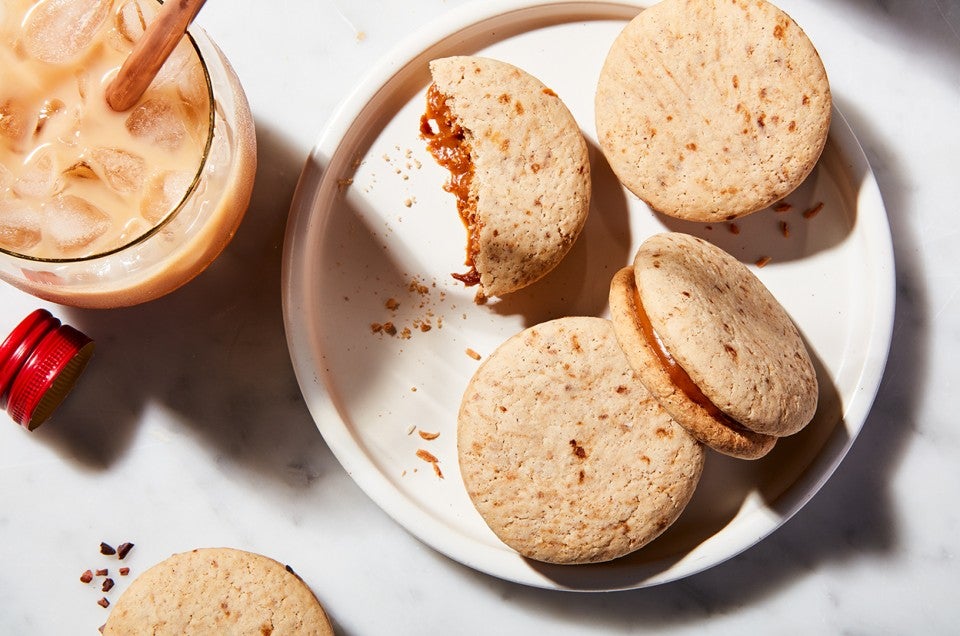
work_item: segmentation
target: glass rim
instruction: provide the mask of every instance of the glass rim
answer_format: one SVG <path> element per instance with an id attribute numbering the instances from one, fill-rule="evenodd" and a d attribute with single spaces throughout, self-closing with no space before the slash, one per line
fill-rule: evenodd
<path id="1" fill-rule="evenodd" d="M 213 86 L 207 62 L 193 34 L 189 28 L 185 33 L 200 63 L 205 83 L 209 107 L 206 140 L 197 169 L 190 184 L 177 204 L 162 219 L 134 238 L 116 247 L 84 256 L 51 258 L 25 254 L 0 246 L 0 254 L 35 263 L 66 264 L 87 262 L 113 255 L 145 242 L 157 234 L 176 217 L 177 217 L 196 190 L 203 176 L 209 157 L 215 132 L 215 103 Z M 158 0 L 158 4 L 163 4 L 163 0 Z"/>

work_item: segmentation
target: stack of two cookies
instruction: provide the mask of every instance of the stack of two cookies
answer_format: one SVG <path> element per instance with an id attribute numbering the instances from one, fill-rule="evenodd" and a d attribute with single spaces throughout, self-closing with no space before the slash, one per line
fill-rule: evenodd
<path id="1" fill-rule="evenodd" d="M 479 368 L 464 393 L 457 421 L 460 469 L 474 506 L 501 540 L 530 559 L 563 564 L 601 562 L 627 554 L 653 540 L 676 520 L 693 495 L 702 471 L 706 446 L 733 457 L 756 459 L 771 451 L 778 438 L 799 431 L 814 416 L 818 392 L 816 374 L 802 338 L 779 302 L 743 264 L 708 242 L 676 232 L 652 236 L 639 249 L 633 263 L 616 274 L 610 284 L 611 319 L 569 316 L 534 326 L 504 342 Z M 621 182 L 658 212 L 695 221 L 729 220 L 760 210 L 792 191 L 807 176 L 823 149 L 829 124 L 830 94 L 821 62 L 806 37 L 791 19 L 768 3 L 662 1 L 632 20 L 610 50 L 597 89 L 597 127 L 604 153 Z M 555 265 L 581 228 L 590 196 L 579 169 L 577 206 L 559 205 L 571 228 L 549 262 Z M 497 239 L 508 225 L 489 221 L 476 211 L 485 206 L 475 187 L 463 198 L 467 227 Z M 484 73 L 460 59 L 436 63 L 435 82 L 443 65 L 456 66 L 446 92 L 456 96 L 459 83 L 477 79 Z M 508 250 L 488 251 L 505 261 L 527 242 L 507 231 Z M 489 133 L 470 139 L 491 156 L 504 157 L 486 141 L 506 139 Z M 570 192 L 570 185 L 550 190 L 527 187 L 537 207 L 552 198 L 541 193 Z M 519 176 L 532 172 L 522 143 L 514 153 Z M 473 235 L 467 256 L 482 256 L 486 240 Z M 491 292 L 490 296 L 513 291 L 523 284 Z M 572 154 L 574 164 L 584 161 L 585 152 Z M 550 270 L 542 267 L 524 285 Z M 481 288 L 495 279 L 478 276 Z"/>

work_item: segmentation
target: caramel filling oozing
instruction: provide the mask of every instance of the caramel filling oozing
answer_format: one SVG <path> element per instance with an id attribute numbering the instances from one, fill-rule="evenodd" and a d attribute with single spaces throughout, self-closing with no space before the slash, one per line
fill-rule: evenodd
<path id="1" fill-rule="evenodd" d="M 470 269 L 464 274 L 452 273 L 453 277 L 468 286 L 479 285 L 480 276 L 475 267 L 475 256 L 479 253 L 478 237 L 480 225 L 476 215 L 476 200 L 469 195 L 474 175 L 474 168 L 471 156 L 471 149 L 465 138 L 465 132 L 451 112 L 446 95 L 441 92 L 434 83 L 427 90 L 425 114 L 421 117 L 420 129 L 421 135 L 427 142 L 427 148 L 439 165 L 449 170 L 450 176 L 443 189 L 456 196 L 458 213 L 467 231 L 467 240 L 465 264 Z"/>
<path id="2" fill-rule="evenodd" d="M 671 381 L 686 397 L 706 411 L 706 413 L 719 423 L 737 432 L 746 433 L 753 432 L 726 414 L 703 393 L 686 372 L 666 349 L 661 339 L 654 329 L 650 320 L 644 308 L 638 290 L 634 284 L 633 288 L 634 300 L 634 315 L 635 321 L 643 337 L 655 355 L 660 364 L 667 372 Z"/>

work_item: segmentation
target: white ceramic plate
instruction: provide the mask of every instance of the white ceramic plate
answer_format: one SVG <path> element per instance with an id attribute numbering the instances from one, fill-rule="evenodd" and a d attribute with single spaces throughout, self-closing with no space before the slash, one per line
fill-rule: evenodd
<path id="1" fill-rule="evenodd" d="M 398 48 L 360 83 L 328 124 L 305 167 L 291 209 L 284 251 L 283 300 L 289 349 L 304 398 L 329 447 L 359 486 L 400 524 L 424 542 L 461 563 L 502 578 L 538 587 L 584 590 L 632 589 L 673 580 L 715 565 L 760 541 L 798 510 L 821 487 L 848 450 L 868 414 L 885 364 L 893 320 L 894 276 L 891 242 L 885 212 L 872 172 L 851 130 L 836 111 L 825 154 L 806 182 L 785 200 L 794 207 L 785 213 L 768 209 L 729 225 L 702 226 L 657 216 L 619 185 L 596 146 L 592 99 L 598 72 L 613 38 L 640 7 L 614 3 L 557 2 L 542 4 L 509 0 L 478 3 L 449 13 Z M 752 463 L 709 454 L 703 480 L 686 512 L 663 536 L 633 555 L 598 566 L 549 566 L 522 559 L 497 539 L 472 507 L 459 476 L 455 443 L 456 415 L 462 391 L 479 363 L 466 350 L 485 356 L 509 336 L 530 325 L 565 315 L 606 315 L 609 277 L 627 262 L 645 237 L 668 228 L 705 236 L 751 266 L 793 316 L 815 357 L 821 386 L 820 407 L 814 422 L 798 435 L 782 440 L 768 457 Z M 463 270 L 465 235 L 452 195 L 441 189 L 448 175 L 428 156 L 418 130 L 432 57 L 475 53 L 514 63 L 537 76 L 566 102 L 589 139 L 594 180 L 593 204 L 585 230 L 565 261 L 542 281 L 501 301 L 481 306 L 449 273 Z M 416 452 L 422 448 L 438 458 L 443 479 Z M 398 334 L 376 333 L 372 324 L 393 322 Z M 822 201 L 822 211 L 807 220 L 802 213 Z M 753 264 L 765 255 L 772 260 L 763 268 Z M 424 440 L 418 432 L 440 433 L 436 439 Z"/>

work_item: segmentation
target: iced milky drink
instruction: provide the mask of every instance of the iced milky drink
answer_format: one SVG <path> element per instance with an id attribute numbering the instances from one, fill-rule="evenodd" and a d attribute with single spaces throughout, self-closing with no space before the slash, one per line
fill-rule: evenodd
<path id="1" fill-rule="evenodd" d="M 216 47 L 200 31 L 184 38 L 139 102 L 127 112 L 115 113 L 106 102 L 104 91 L 160 6 L 152 0 L 40 0 L 1 0 L 0 40 L 0 277 L 37 296 L 66 304 L 101 307 L 136 304 L 172 291 L 204 269 L 216 257 L 234 234 L 248 204 L 255 165 L 255 142 L 249 109 L 235 75 Z"/>

